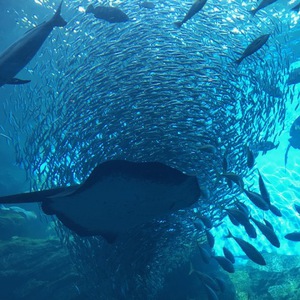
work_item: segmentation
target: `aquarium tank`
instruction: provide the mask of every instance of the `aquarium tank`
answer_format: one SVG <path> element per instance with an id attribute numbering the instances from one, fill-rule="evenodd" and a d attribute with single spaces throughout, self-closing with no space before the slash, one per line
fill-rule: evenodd
<path id="1" fill-rule="evenodd" d="M 231 299 L 300 300 L 300 199 L 300 0 L 198 0 L 194 1 L 162 0 L 93 0 L 0 0 L 0 278 L 0 299 L 7 300 L 189 300 L 226 300 Z"/>

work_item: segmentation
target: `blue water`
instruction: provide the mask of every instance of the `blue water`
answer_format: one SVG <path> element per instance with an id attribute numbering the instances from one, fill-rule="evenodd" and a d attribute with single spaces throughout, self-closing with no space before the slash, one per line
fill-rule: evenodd
<path id="1" fill-rule="evenodd" d="M 19 86 L 4 86 L 0 88 L 0 196 L 81 183 L 95 165 L 109 159 L 125 159 L 137 161 L 159 161 L 191 174 L 197 175 L 204 188 L 209 190 L 210 196 L 199 201 L 196 208 L 213 220 L 215 226 L 211 231 L 216 241 L 215 254 L 221 255 L 224 244 L 238 257 L 237 264 L 245 261 L 244 254 L 234 241 L 225 238 L 228 227 L 234 235 L 242 237 L 263 253 L 298 255 L 300 244 L 283 239 L 285 234 L 298 230 L 300 218 L 292 206 L 299 202 L 299 149 L 290 148 L 286 169 L 284 165 L 284 156 L 288 143 L 290 126 L 299 115 L 300 84 L 287 85 L 289 73 L 300 65 L 299 28 L 299 13 L 289 11 L 297 2 L 278 1 L 251 17 L 247 11 L 256 6 L 258 1 L 208 1 L 203 9 L 179 29 L 175 28 L 174 22 L 182 19 L 192 3 L 186 1 L 158 1 L 154 10 L 140 8 L 137 1 L 107 1 L 101 4 L 117 6 L 128 14 L 130 22 L 111 24 L 84 13 L 89 1 L 67 1 L 63 3 L 62 14 L 69 24 L 63 28 L 55 28 L 33 60 L 18 74 L 19 78 L 32 80 L 30 84 Z M 48 224 L 38 205 L 30 204 L 23 207 L 38 214 L 39 230 L 30 229 L 28 237 L 56 237 L 55 229 L 59 231 L 61 240 L 66 239 L 71 256 L 79 261 L 82 273 L 87 277 L 93 277 L 94 293 L 105 287 L 94 277 L 115 273 L 114 267 L 120 263 L 120 274 L 112 285 L 118 286 L 127 270 L 119 256 L 122 249 L 133 249 L 137 252 L 145 250 L 142 246 L 131 247 L 122 244 L 111 249 L 104 245 L 102 240 L 82 241 L 62 226 L 48 219 Z M 151 267 L 163 264 L 173 267 L 181 260 L 187 260 L 201 234 L 195 230 L 190 220 L 195 218 L 192 209 L 180 213 L 164 225 L 155 224 L 156 233 L 144 230 L 145 245 L 157 239 L 156 250 L 167 249 L 164 256 L 154 255 Z M 33 27 L 50 18 L 54 13 L 58 4 L 50 1 L 0 1 L 0 52 Z M 229 170 L 241 174 L 247 186 L 258 192 L 257 167 L 263 175 L 273 204 L 281 210 L 283 217 L 276 217 L 272 213 L 259 210 L 236 188 L 231 192 L 224 183 L 217 183 L 216 172 L 222 172 L 222 158 L 225 151 L 229 152 Z M 281 248 L 274 248 L 259 231 L 256 239 L 247 238 L 243 229 L 232 225 L 223 209 L 232 205 L 236 196 L 250 208 L 252 217 L 270 220 L 281 242 Z M 245 145 L 252 145 L 264 139 L 280 144 L 278 148 L 256 158 L 253 171 L 246 168 Z M 234 62 L 252 40 L 265 33 L 272 33 L 267 45 L 245 60 L 237 67 Z M 109 271 L 91 270 L 96 256 L 105 261 L 110 250 L 108 261 L 113 265 Z M 149 287 L 156 286 L 151 280 L 156 277 L 161 287 L 165 268 L 149 272 Z M 215 154 L 202 152 L 199 148 L 207 143 L 217 148 Z M 119 289 L 119 297 L 125 297 L 131 283 L 138 279 L 132 275 L 133 280 Z M 174 254 L 174 264 L 165 262 L 168 250 Z M 124 255 L 123 261 L 133 257 Z M 81 253 L 90 253 L 84 259 Z M 174 230 L 176 238 L 170 235 Z"/>

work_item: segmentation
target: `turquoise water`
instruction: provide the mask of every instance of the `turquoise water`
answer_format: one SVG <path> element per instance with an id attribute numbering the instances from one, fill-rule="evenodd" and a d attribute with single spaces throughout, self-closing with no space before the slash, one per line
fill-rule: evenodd
<path id="1" fill-rule="evenodd" d="M 289 11 L 297 2 L 278 1 L 251 17 L 248 11 L 257 5 L 257 1 L 208 1 L 202 10 L 178 30 L 173 23 L 182 19 L 192 4 L 187 1 L 158 1 L 154 10 L 140 8 L 137 1 L 105 1 L 106 5 L 117 6 L 128 14 L 130 22 L 110 24 L 84 12 L 90 1 L 65 1 L 62 8 L 62 15 L 69 22 L 65 28 L 55 28 L 33 60 L 20 73 L 18 77 L 31 80 L 30 84 L 19 86 L 4 86 L 0 88 L 1 121 L 0 125 L 0 194 L 5 195 L 82 183 L 97 164 L 110 159 L 124 159 L 136 161 L 158 161 L 197 176 L 202 187 L 209 191 L 210 197 L 200 199 L 195 208 L 211 218 L 215 226 L 211 231 L 216 240 L 214 251 L 221 256 L 224 244 L 237 256 L 244 256 L 237 264 L 246 262 L 244 254 L 234 241 L 225 238 L 228 228 L 236 235 L 250 242 L 261 252 L 293 255 L 298 254 L 300 244 L 283 239 L 285 234 L 299 229 L 299 216 L 292 206 L 299 202 L 299 149 L 290 149 L 286 169 L 284 165 L 284 156 L 288 143 L 290 126 L 299 115 L 299 85 L 288 85 L 287 81 L 291 71 L 299 66 L 300 53 L 299 40 L 299 13 Z M 93 296 L 102 290 L 106 290 L 101 299 L 114 291 L 123 300 L 133 285 L 148 287 L 137 291 L 155 299 L 154 295 L 163 285 L 165 275 L 183 262 L 188 263 L 203 235 L 194 228 L 192 221 L 196 218 L 193 208 L 184 210 L 165 219 L 155 221 L 129 236 L 127 240 L 113 246 L 106 245 L 100 237 L 81 239 L 59 223 L 46 222 L 40 208 L 35 205 L 23 206 L 41 216 L 44 234 L 39 232 L 40 237 L 56 236 L 56 230 L 78 268 L 90 281 Z M 0 0 L 0 52 L 29 29 L 52 16 L 58 4 L 51 1 L 11 1 L 7 3 Z M 270 213 L 259 210 L 236 188 L 228 189 L 225 183 L 218 182 L 216 174 L 222 172 L 222 159 L 225 152 L 229 153 L 229 171 L 241 174 L 247 186 L 258 192 L 257 167 L 264 177 L 272 202 L 281 210 L 283 217 L 279 218 Z M 256 239 L 249 239 L 242 228 L 231 225 L 224 209 L 233 206 L 236 197 L 247 204 L 253 217 L 261 220 L 265 218 L 272 223 L 281 243 L 281 248 L 274 248 L 259 231 Z M 254 169 L 250 172 L 246 166 L 245 146 L 254 144 L 263 139 L 280 143 L 278 148 L 257 157 Z M 266 33 L 272 33 L 267 44 L 256 53 L 247 58 L 237 67 L 234 62 L 254 39 Z M 210 144 L 216 148 L 215 153 L 207 153 L 200 148 Z M 113 281 L 98 280 L 115 276 Z M 131 271 L 128 261 L 133 261 Z M 137 243 L 136 235 L 143 243 Z M 131 299 L 143 299 L 136 295 Z M 35 230 L 31 229 L 32 238 Z"/>

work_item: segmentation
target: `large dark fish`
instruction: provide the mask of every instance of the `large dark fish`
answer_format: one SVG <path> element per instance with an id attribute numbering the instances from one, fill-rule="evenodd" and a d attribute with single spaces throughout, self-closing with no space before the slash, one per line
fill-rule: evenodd
<path id="1" fill-rule="evenodd" d="M 257 236 L 257 234 L 254 226 L 249 222 L 249 223 L 244 225 L 244 228 L 246 232 L 250 238 L 256 238 Z"/>
<path id="2" fill-rule="evenodd" d="M 235 263 L 235 259 L 234 256 L 230 250 L 229 250 L 225 247 L 223 247 L 223 252 L 225 257 L 231 261 L 233 263 Z"/>
<path id="3" fill-rule="evenodd" d="M 60 15 L 61 12 L 62 2 L 61 2 L 54 16 L 48 21 L 41 24 L 25 33 L 25 35 L 10 46 L 0 55 L 0 86 L 7 84 L 24 84 L 30 82 L 30 80 L 22 80 L 14 77 L 31 61 L 31 60 L 36 54 L 54 27 L 64 27 L 67 23 Z"/>
<path id="4" fill-rule="evenodd" d="M 247 57 L 251 55 L 260 49 L 268 40 L 270 36 L 270 34 L 266 34 L 264 35 L 263 35 L 254 40 L 245 50 L 241 56 L 236 62 L 238 65 Z"/>
<path id="5" fill-rule="evenodd" d="M 296 242 L 300 241 L 300 232 L 294 232 L 292 233 L 287 234 L 286 233 L 285 238 L 291 241 L 296 241 Z"/>
<path id="6" fill-rule="evenodd" d="M 93 13 L 96 18 L 101 19 L 102 19 L 111 23 L 116 23 L 125 22 L 129 20 L 129 18 L 124 12 L 119 9 L 115 7 L 111 7 L 101 6 L 95 7 L 91 4 L 86 8 L 86 13 Z"/>
<path id="7" fill-rule="evenodd" d="M 0 203 L 18 203 L 41 202 L 43 211 L 49 215 L 55 215 L 67 227 L 81 236 L 87 236 L 100 235 L 109 242 L 114 242 L 118 236 L 139 225 L 189 206 L 197 201 L 201 193 L 196 176 L 188 176 L 178 170 L 157 162 L 150 162 L 140 163 L 117 160 L 105 162 L 97 166 L 83 184 L 68 187 L 9 196 L 0 198 Z"/>
<path id="8" fill-rule="evenodd" d="M 261 151 L 263 155 L 267 153 L 269 151 L 273 149 L 277 149 L 279 145 L 279 142 L 276 146 L 273 142 L 269 141 L 261 141 L 251 146 L 252 151 L 256 152 Z"/>
<path id="9" fill-rule="evenodd" d="M 266 202 L 270 205 L 270 197 L 269 192 L 268 192 L 263 179 L 258 169 L 259 179 L 259 185 L 260 193 L 262 197 L 265 201 Z"/>
<path id="10" fill-rule="evenodd" d="M 212 256 L 224 270 L 230 273 L 234 273 L 235 271 L 233 264 L 228 258 L 221 256 Z"/>
<path id="11" fill-rule="evenodd" d="M 272 4 L 278 0 L 263 0 L 259 5 L 258 7 L 254 9 L 249 11 L 253 17 L 259 10 L 260 10 Z"/>
<path id="12" fill-rule="evenodd" d="M 300 68 L 297 68 L 293 70 L 289 73 L 289 76 L 287 80 L 287 84 L 290 85 L 296 84 L 300 83 Z"/>
<path id="13" fill-rule="evenodd" d="M 292 147 L 296 149 L 300 149 L 300 115 L 293 123 L 290 129 L 290 135 L 289 144 L 286 151 L 285 156 L 285 166 L 286 168 L 288 158 L 288 154 L 290 147 Z"/>
<path id="14" fill-rule="evenodd" d="M 227 179 L 225 180 L 230 180 L 230 181 L 235 183 L 236 184 L 243 190 L 244 189 L 244 185 L 243 178 L 239 175 L 231 172 L 227 172 L 229 173 L 218 174 L 217 177 L 223 177 Z"/>
<path id="15" fill-rule="evenodd" d="M 263 234 L 269 241 L 272 245 L 278 248 L 280 247 L 280 243 L 278 238 L 273 229 L 272 229 L 268 226 L 257 220 L 252 217 L 251 218 L 251 219 L 260 230 Z"/>
<path id="16" fill-rule="evenodd" d="M 208 0 L 196 0 L 187 13 L 182 21 L 177 22 L 173 23 L 179 28 L 196 14 L 203 8 L 207 1 Z"/>
<path id="17" fill-rule="evenodd" d="M 265 201 L 260 194 L 256 193 L 256 192 L 244 190 L 244 191 L 247 196 L 252 202 L 254 204 L 259 208 L 266 211 L 270 209 L 270 204 Z"/>
<path id="18" fill-rule="evenodd" d="M 238 238 L 232 235 L 230 231 L 228 229 L 228 234 L 227 238 L 233 238 L 241 248 L 247 256 L 250 259 L 256 263 L 260 265 L 266 265 L 266 263 L 263 257 L 260 253 L 254 246 L 240 238 Z"/>

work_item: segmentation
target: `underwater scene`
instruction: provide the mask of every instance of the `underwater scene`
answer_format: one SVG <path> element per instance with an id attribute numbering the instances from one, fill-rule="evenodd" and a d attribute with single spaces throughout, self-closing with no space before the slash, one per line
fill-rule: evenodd
<path id="1" fill-rule="evenodd" d="M 162 0 L 102 0 L 0 0 L 0 299 L 7 300 L 233 300 L 300 299 L 300 0 L 198 0 L 194 1 Z"/>

